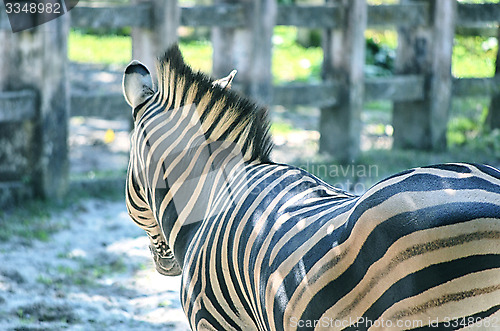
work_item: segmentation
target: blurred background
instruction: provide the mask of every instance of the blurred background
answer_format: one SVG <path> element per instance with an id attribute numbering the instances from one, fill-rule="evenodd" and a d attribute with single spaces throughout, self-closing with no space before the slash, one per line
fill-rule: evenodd
<path id="1" fill-rule="evenodd" d="M 392 100 L 373 100 L 364 102 L 361 116 L 360 151 L 356 158 L 347 161 L 341 160 L 334 154 L 320 152 L 320 108 L 304 105 L 270 106 L 272 124 L 271 129 L 276 147 L 273 155 L 275 161 L 294 164 L 305 168 L 333 184 L 341 185 L 345 189 L 354 189 L 346 184 L 348 180 L 364 182 L 355 193 L 362 193 L 363 189 L 384 177 L 407 168 L 441 162 L 463 161 L 488 163 L 498 167 L 500 163 L 500 129 L 489 127 L 487 120 L 492 97 L 484 87 L 484 91 L 476 96 L 452 96 L 446 130 L 446 148 L 435 151 L 431 148 L 394 148 L 393 105 Z M 115 84 L 120 81 L 122 68 L 130 61 L 132 52 L 131 27 L 117 29 L 93 28 L 71 28 L 68 47 L 71 64 L 72 89 L 95 89 L 94 83 L 89 87 L 89 77 L 103 83 Z M 284 85 L 294 82 L 320 84 L 322 80 L 324 29 L 280 25 L 273 28 L 272 43 L 272 61 L 271 72 L 273 85 Z M 454 78 L 491 78 L 495 76 L 495 65 L 498 52 L 498 22 L 479 22 L 462 27 L 458 20 L 452 47 L 451 71 Z M 398 41 L 398 28 L 393 26 L 368 26 L 365 32 L 365 64 L 363 70 L 365 78 L 394 76 Z M 115 122 L 107 122 L 81 117 L 71 117 L 70 143 L 73 159 L 77 161 L 77 146 L 100 145 L 99 148 L 126 152 L 126 125 L 119 128 Z M 211 74 L 213 66 L 212 30 L 208 27 L 195 27 L 181 26 L 178 30 L 180 46 L 186 60 L 192 67 Z M 95 170 L 84 169 L 85 160 L 72 163 L 73 176 L 108 176 L 104 165 L 98 164 L 106 159 L 97 156 L 94 162 Z M 279 5 L 322 5 L 324 1 L 304 0 L 278 0 Z M 351 171 L 361 169 L 358 165 L 377 165 L 376 171 L 361 178 Z M 194 1 L 179 1 L 181 6 L 205 6 L 213 4 L 208 0 Z M 399 4 L 396 0 L 367 0 L 369 6 Z M 104 163 L 126 165 L 126 155 L 108 160 Z M 498 3 L 499 1 L 458 1 L 462 4 Z M 344 174 L 329 165 L 343 165 Z M 84 131 L 91 128 L 94 133 L 90 135 Z M 334 135 L 342 136 L 344 132 L 335 132 Z M 240 77 L 236 75 L 236 86 Z M 353 165 L 349 170 L 345 165 Z M 498 83 L 495 90 L 498 96 Z"/>
<path id="2" fill-rule="evenodd" d="M 41 189 L 41 195 L 58 196 L 69 187 L 114 187 L 121 188 L 128 159 L 128 136 L 131 129 L 130 112 L 121 95 L 121 78 L 124 67 L 135 57 L 152 67 L 153 57 L 177 39 L 186 61 L 195 69 L 221 78 L 234 68 L 239 70 L 234 87 L 265 105 L 270 105 L 271 129 L 276 147 L 273 153 L 273 160 L 302 167 L 331 183 L 359 194 L 382 178 L 407 168 L 441 162 L 461 161 L 487 163 L 499 167 L 500 161 L 499 101 L 498 55 L 498 1 L 459 1 L 450 8 L 437 6 L 435 1 L 410 1 L 378 0 L 358 1 L 365 9 L 365 19 L 354 16 L 361 5 L 346 1 L 292 0 L 252 2 L 239 1 L 180 0 L 177 7 L 168 8 L 170 2 L 111 0 L 107 1 L 81 1 L 70 13 L 71 18 L 60 38 L 67 36 L 67 72 L 69 103 L 67 138 L 69 150 L 60 172 L 70 180 L 57 184 L 64 189 Z M 8 160 L 8 153 L 0 153 L 0 175 L 7 181 L 34 182 L 37 176 L 30 172 L 30 155 L 23 164 L 27 170 L 22 175 Z M 151 13 L 163 11 L 168 17 L 150 17 Z M 23 42 L 21 35 L 31 33 L 25 30 L 11 43 Z M 14 147 L 22 150 L 28 148 L 21 143 Z M 64 159 L 62 152 L 51 159 Z M 360 85 L 365 90 L 359 94 Z"/>
<path id="3" fill-rule="evenodd" d="M 500 0 L 482 1 L 371 0 L 363 1 L 281 0 L 275 1 L 197 0 L 162 1 L 156 0 L 108 0 L 104 1 L 81 1 L 69 14 L 32 30 L 11 34 L 5 12 L 0 15 L 0 264 L 0 307 L 0 328 L 25 326 L 57 329 L 84 322 L 87 327 L 116 327 L 141 330 L 155 329 L 158 325 L 178 330 L 187 328 L 178 300 L 179 278 L 167 284 L 157 277 L 148 255 L 146 237 L 128 220 L 122 199 L 128 157 L 131 111 L 120 93 L 123 69 L 134 58 L 152 66 L 153 57 L 177 40 L 188 65 L 219 78 L 238 68 L 233 87 L 269 107 L 274 148 L 273 161 L 299 166 L 339 188 L 360 194 L 383 178 L 408 168 L 446 162 L 475 162 L 500 167 L 500 91 L 499 44 Z M 31 264 L 33 255 L 38 264 L 28 269 L 20 266 Z M 144 290 L 154 284 L 161 294 Z M 34 292 L 37 306 L 29 303 Z M 166 319 L 163 313 L 167 307 L 171 313 Z"/>

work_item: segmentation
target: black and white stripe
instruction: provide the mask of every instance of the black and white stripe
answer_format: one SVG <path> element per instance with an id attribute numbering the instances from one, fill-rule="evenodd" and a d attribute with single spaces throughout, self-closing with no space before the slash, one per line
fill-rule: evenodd
<path id="1" fill-rule="evenodd" d="M 214 86 L 212 80 L 185 65 L 175 45 L 160 59 L 157 69 L 159 79 L 157 92 L 151 94 L 140 83 L 144 81 L 143 68 L 127 69 L 131 73 L 141 73 L 124 79 L 124 92 L 136 115 L 127 185 L 127 204 L 131 218 L 149 234 L 158 271 L 167 275 L 182 274 L 181 301 L 192 328 L 218 330 L 371 329 L 417 329 L 432 326 L 452 328 L 483 321 L 500 324 L 500 172 L 488 166 L 467 164 L 448 164 L 408 170 L 378 183 L 360 197 L 343 192 L 325 183 L 301 169 L 271 162 L 268 157 L 271 147 L 265 110 L 222 86 Z M 143 66 L 136 61 L 129 66 Z"/>

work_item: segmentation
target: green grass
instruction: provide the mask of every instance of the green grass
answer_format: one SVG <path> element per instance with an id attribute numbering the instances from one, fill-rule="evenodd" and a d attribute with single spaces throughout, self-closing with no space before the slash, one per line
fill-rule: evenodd
<path id="1" fill-rule="evenodd" d="M 302 47 L 295 42 L 298 29 L 294 27 L 277 26 L 273 38 L 273 48 L 272 71 L 275 83 L 295 81 L 319 81 L 323 53 L 321 47 Z M 89 63 L 96 63 L 124 65 L 131 61 L 132 47 L 131 38 L 126 36 L 110 35 L 96 35 L 84 34 L 76 30 L 72 30 L 69 37 L 69 57 L 71 61 Z M 498 49 L 498 45 L 495 38 L 455 36 L 452 63 L 452 72 L 455 77 L 490 77 L 494 75 L 495 56 Z M 212 64 L 212 49 L 209 41 L 181 41 L 180 46 L 187 62 L 195 69 L 210 73 Z M 397 49 L 397 33 L 391 30 L 379 31 L 367 30 L 366 38 L 388 49 Z"/>
<path id="2" fill-rule="evenodd" d="M 131 37 L 111 35 L 91 35 L 83 34 L 75 29 L 70 32 L 68 43 L 68 56 L 70 61 L 88 63 L 117 64 L 126 65 L 131 61 L 132 51 Z"/>
<path id="3" fill-rule="evenodd" d="M 110 201 L 123 200 L 123 189 L 115 187 L 115 185 L 108 185 L 109 187 L 100 185 L 95 187 L 72 187 L 69 193 L 60 200 L 52 200 L 36 199 L 25 201 L 8 209 L 0 210 L 0 240 L 10 240 L 12 237 L 23 238 L 28 244 L 34 240 L 45 241 L 49 241 L 53 234 L 68 227 L 70 221 L 64 217 L 55 217 L 54 215 L 63 211 L 69 207 L 78 206 L 83 199 L 92 198 L 96 198 L 106 201 Z"/>
<path id="4" fill-rule="evenodd" d="M 188 42 L 181 42 L 179 46 L 182 53 L 186 61 L 193 69 L 202 71 L 207 73 L 211 73 L 212 69 L 212 49 L 211 44 L 207 41 L 190 41 Z"/>
<path id="5" fill-rule="evenodd" d="M 322 57 L 322 48 L 305 48 L 294 43 L 297 32 L 296 28 L 277 27 L 274 39 L 273 72 L 275 83 L 293 81 L 319 80 Z M 69 37 L 69 59 L 74 62 L 112 64 L 125 65 L 131 61 L 132 47 L 131 38 L 124 36 L 98 35 L 83 34 L 76 30 L 72 30 Z M 195 69 L 210 73 L 212 65 L 212 48 L 209 41 L 181 41 L 180 47 L 187 62 Z"/>
<path id="6" fill-rule="evenodd" d="M 61 206 L 56 203 L 37 200 L 27 202 L 21 207 L 8 211 L 0 211 L 0 223 L 1 227 L 0 236 L 0 240 L 7 240 L 14 236 L 26 239 L 29 243 L 33 240 L 48 241 L 52 234 L 68 226 L 60 220 L 56 222 L 51 218 L 52 212 L 60 210 Z"/>

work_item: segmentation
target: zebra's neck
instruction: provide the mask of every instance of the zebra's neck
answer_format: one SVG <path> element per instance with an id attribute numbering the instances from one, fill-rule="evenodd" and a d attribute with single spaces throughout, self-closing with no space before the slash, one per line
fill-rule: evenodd
<path id="1" fill-rule="evenodd" d="M 235 167 L 251 164 L 269 163 L 269 156 L 272 146 L 268 130 L 267 111 L 250 101 L 229 90 L 214 85 L 212 80 L 203 74 L 194 72 L 184 62 L 178 48 L 174 45 L 157 63 L 158 91 L 136 109 L 135 153 L 139 165 L 136 169 L 143 169 L 142 180 L 144 187 L 150 187 L 149 201 L 166 237 L 167 243 L 173 250 L 177 259 L 181 260 L 185 246 L 200 221 L 206 219 L 210 207 L 216 196 L 226 193 L 228 177 Z"/>
<path id="2" fill-rule="evenodd" d="M 178 126 L 179 131 L 174 130 L 164 135 L 161 143 L 153 142 L 138 144 L 144 146 L 151 146 L 142 153 L 144 159 L 138 162 L 146 165 L 143 179 L 151 189 L 149 199 L 152 210 L 159 222 L 168 244 L 172 249 L 177 260 L 182 265 L 185 250 L 202 221 L 207 220 L 214 211 L 212 207 L 215 201 L 219 199 L 227 199 L 232 193 L 230 187 L 234 185 L 235 176 L 242 180 L 242 175 L 247 168 L 260 163 L 256 161 L 249 163 L 245 161 L 237 144 L 224 141 L 210 142 L 204 139 L 204 135 L 195 129 L 182 130 L 182 126 Z M 186 148 L 176 148 L 175 142 L 179 143 Z M 168 124 L 166 128 L 171 129 Z"/>

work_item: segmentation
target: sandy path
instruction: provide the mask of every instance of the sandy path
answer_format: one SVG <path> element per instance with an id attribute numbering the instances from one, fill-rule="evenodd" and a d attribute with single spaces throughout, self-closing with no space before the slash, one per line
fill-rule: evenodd
<path id="1" fill-rule="evenodd" d="M 188 330 L 188 325 L 179 301 L 180 277 L 162 277 L 154 269 L 147 245 L 148 241 L 143 232 L 132 223 L 127 214 L 123 201 L 105 202 L 94 200 L 84 200 L 50 217 L 48 221 L 64 228 L 45 241 L 31 241 L 21 237 L 14 237 L 0 244 L 0 330 L 172 330 Z"/>

